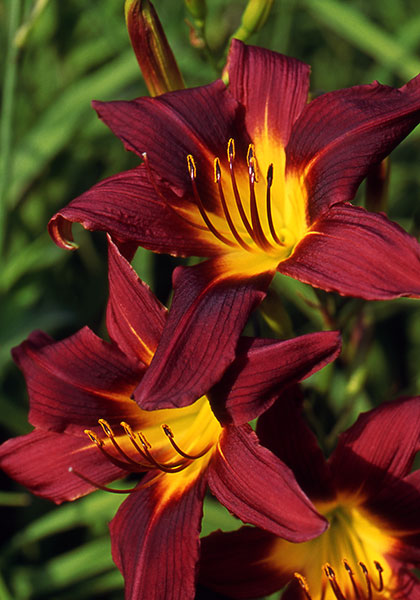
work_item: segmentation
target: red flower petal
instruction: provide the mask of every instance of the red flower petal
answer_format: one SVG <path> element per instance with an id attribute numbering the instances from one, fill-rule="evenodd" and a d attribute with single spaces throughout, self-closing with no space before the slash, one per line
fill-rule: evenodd
<path id="1" fill-rule="evenodd" d="M 287 584 L 294 575 L 290 571 L 282 572 L 280 560 L 274 569 L 267 560 L 270 556 L 272 547 L 276 539 L 275 535 L 257 528 L 243 527 L 236 531 L 228 532 L 218 531 L 202 539 L 199 581 L 204 585 L 226 595 L 231 598 L 255 598 L 271 594 L 279 590 Z"/>
<path id="2" fill-rule="evenodd" d="M 303 397 L 298 386 L 293 386 L 283 394 L 281 398 L 265 413 L 260 418 L 257 425 L 257 433 L 261 444 L 268 448 L 291 469 L 298 483 L 312 501 L 326 501 L 334 497 L 330 473 L 326 461 L 315 436 L 306 423 L 302 414 L 302 405 Z"/>
<path id="3" fill-rule="evenodd" d="M 147 410 L 187 406 L 210 389 L 234 358 L 238 338 L 253 308 L 263 299 L 271 274 L 253 278 L 245 282 L 239 281 L 231 282 L 214 280 L 214 270 L 212 261 L 207 261 L 193 267 L 178 267 L 174 273 L 174 297 L 162 337 L 152 362 L 134 396 L 140 407 Z"/>
<path id="4" fill-rule="evenodd" d="M 229 91 L 239 102 L 245 106 L 245 121 L 247 130 L 254 142 L 263 138 L 273 139 L 284 147 L 287 143 L 293 124 L 306 105 L 309 87 L 309 79 L 310 67 L 296 59 L 258 47 L 246 45 L 234 38 L 230 48 L 227 67 L 229 75 Z"/>
<path id="5" fill-rule="evenodd" d="M 360 415 L 356 423 L 340 436 L 337 447 L 330 459 L 330 468 L 337 489 L 351 493 L 357 490 L 360 497 L 367 500 L 374 499 L 381 489 L 392 483 L 393 479 L 404 477 L 409 473 L 415 454 L 420 448 L 420 397 L 413 397 L 384 404 L 373 410 Z"/>
<path id="6" fill-rule="evenodd" d="M 291 257 L 279 265 L 278 271 L 311 285 L 342 294 L 359 297 L 369 300 L 379 300 L 390 299 L 402 296 L 420 297 L 420 245 L 397 224 L 389 220 L 382 214 L 370 213 L 361 208 L 346 204 L 340 204 L 331 208 L 313 224 L 311 230 L 298 245 Z"/>
<path id="7" fill-rule="evenodd" d="M 129 241 L 154 251 L 180 255 L 206 256 L 214 252 L 212 241 L 213 235 L 197 234 L 197 229 L 180 217 L 170 205 L 178 205 L 182 203 L 167 186 L 163 197 L 158 195 L 146 172 L 144 165 L 132 170 L 120 173 L 102 181 L 74 200 L 66 207 L 54 215 L 49 224 L 50 235 L 56 244 L 66 249 L 74 249 L 71 227 L 73 222 L 80 222 L 86 229 L 106 231 L 115 239 Z"/>
<path id="8" fill-rule="evenodd" d="M 123 258 L 115 244 L 108 236 L 109 260 L 109 285 L 110 295 L 107 310 L 107 328 L 110 336 L 126 355 L 138 357 L 145 365 L 149 364 L 161 337 L 166 318 L 166 309 L 152 293 L 147 285 L 140 280 L 128 261 Z"/>
<path id="9" fill-rule="evenodd" d="M 248 422 L 262 414 L 287 387 L 309 376 L 336 358 L 341 348 L 341 341 L 338 332 L 322 332 L 302 336 L 286 341 L 241 339 L 238 344 L 237 358 L 229 367 L 221 380 L 212 390 L 212 395 L 221 404 L 225 402 L 227 410 L 236 425 Z"/>
<path id="10" fill-rule="evenodd" d="M 375 82 L 369 85 L 363 85 L 331 92 L 318 97 L 307 106 L 295 124 L 286 150 L 288 169 L 300 172 L 304 170 L 309 194 L 309 210 L 311 219 L 315 219 L 324 209 L 334 203 L 352 200 L 358 187 L 372 165 L 378 163 L 396 147 L 420 121 L 420 77 L 417 77 L 398 90 Z"/>
<path id="11" fill-rule="evenodd" d="M 131 600 L 139 599 L 158 600 L 165 598 L 181 598 L 187 600 L 193 600 L 195 592 L 195 572 L 199 549 L 199 534 L 201 526 L 202 506 L 206 482 L 201 477 L 184 489 L 173 486 L 170 479 L 179 475 L 164 475 L 157 484 L 143 489 L 139 488 L 128 497 L 120 508 L 110 525 L 113 557 L 115 562 L 124 576 L 126 599 Z M 152 475 L 143 480 L 145 485 L 151 479 Z"/>
<path id="12" fill-rule="evenodd" d="M 202 198 L 211 203 L 213 195 L 218 203 L 217 187 L 213 183 L 213 160 L 217 155 L 225 157 L 228 139 L 233 136 L 233 125 L 236 117 L 237 103 L 228 92 L 221 81 L 216 81 L 210 85 L 168 93 L 154 98 L 139 98 L 132 101 L 104 102 L 94 102 L 93 105 L 99 116 L 124 143 L 125 147 L 141 156 L 146 151 L 152 169 L 158 177 L 168 183 L 179 196 L 191 195 L 191 183 L 187 163 L 187 155 L 192 154 L 197 166 L 197 184 Z"/>
<path id="13" fill-rule="evenodd" d="M 126 475 L 125 471 L 116 467 L 109 461 L 103 458 L 98 450 L 87 437 L 81 438 L 64 434 L 60 434 L 36 430 L 26 435 L 9 440 L 0 446 L 0 466 L 8 475 L 26 487 L 33 493 L 58 503 L 74 499 L 96 489 L 87 483 L 72 472 L 68 472 L 70 466 L 97 483 L 102 485 Z"/>
<path id="14" fill-rule="evenodd" d="M 364 505 L 370 514 L 374 515 L 398 539 L 397 552 L 398 556 L 407 562 L 417 560 L 420 564 L 420 471 L 416 471 L 401 479 L 388 477 L 385 486 L 373 497 L 367 499 Z"/>
<path id="15" fill-rule="evenodd" d="M 298 486 L 291 470 L 268 450 L 259 445 L 257 437 L 249 425 L 239 427 L 225 426 L 219 442 L 219 450 L 209 467 L 209 485 L 212 492 L 224 506 L 243 521 L 263 528 L 290 541 L 297 542 L 305 541 L 321 534 L 328 527 L 325 519 L 318 514 L 311 503 Z"/>
<path id="16" fill-rule="evenodd" d="M 96 428 L 99 418 L 105 418 L 112 424 L 125 420 L 134 422 L 139 409 L 130 399 L 130 395 L 142 376 L 143 368 L 140 364 L 122 354 L 116 347 L 101 340 L 87 326 L 74 335 L 60 342 L 55 342 L 48 336 L 40 332 L 33 332 L 26 341 L 12 351 L 14 359 L 25 375 L 30 399 L 29 421 L 34 425 L 45 430 L 64 431 L 85 437 L 83 433 L 84 428 Z"/>

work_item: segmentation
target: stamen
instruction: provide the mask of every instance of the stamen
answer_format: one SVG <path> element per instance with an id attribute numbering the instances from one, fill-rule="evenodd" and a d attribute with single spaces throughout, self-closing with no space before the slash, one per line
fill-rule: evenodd
<path id="1" fill-rule="evenodd" d="M 113 430 L 107 421 L 103 419 L 99 419 L 98 422 L 101 426 L 105 434 L 110 438 L 114 436 Z"/>
<path id="2" fill-rule="evenodd" d="M 273 164 L 271 163 L 268 168 L 267 172 L 266 183 L 267 181 L 266 204 L 267 216 L 270 232 L 275 242 L 279 245 L 284 246 L 285 244 L 281 242 L 277 235 L 275 230 L 272 216 L 271 199 L 271 190 L 273 182 Z"/>
<path id="3" fill-rule="evenodd" d="M 113 433 L 112 429 L 107 421 L 103 419 L 99 419 L 98 421 L 102 428 L 105 434 L 110 440 L 116 450 L 124 459 L 130 463 L 130 465 L 134 465 L 138 470 L 139 463 L 132 459 L 119 445 L 115 439 L 114 433 Z"/>
<path id="4" fill-rule="evenodd" d="M 209 218 L 204 207 L 197 189 L 196 181 L 196 167 L 195 162 L 193 157 L 190 153 L 187 157 L 187 161 L 188 169 L 192 185 L 194 197 L 197 206 L 199 210 L 200 214 L 208 228 L 213 234 L 218 239 L 223 243 L 229 246 L 233 247 L 235 244 L 220 233 L 219 232 L 212 223 Z"/>
<path id="5" fill-rule="evenodd" d="M 125 459 L 121 460 L 112 455 L 105 447 L 104 442 L 91 430 L 83 430 L 89 438 L 109 461 L 119 468 L 128 471 L 141 473 L 147 471 L 157 468 L 162 471 L 169 473 L 174 473 L 179 472 L 188 467 L 195 458 L 198 458 L 211 448 L 208 448 L 201 454 L 196 457 L 191 457 L 181 451 L 177 450 L 178 454 L 187 459 L 165 464 L 158 462 L 151 453 L 152 446 L 141 432 L 135 434 L 129 424 L 123 421 L 120 423 L 133 446 L 146 463 L 133 460 L 120 446 L 116 440 L 112 429 L 108 422 L 104 419 L 99 419 L 99 423 L 107 437 L 113 445 L 116 451 Z M 98 487 L 95 483 L 79 473 L 79 475 L 92 485 Z M 142 449 L 137 442 L 136 436 L 139 439 Z M 106 489 L 102 487 L 99 489 Z"/>
<path id="6" fill-rule="evenodd" d="M 359 565 L 365 577 L 366 584 L 368 593 L 367 600 L 371 600 L 372 598 L 372 585 L 370 577 L 366 566 L 363 562 L 359 561 Z"/>
<path id="7" fill-rule="evenodd" d="M 377 587 L 374 583 L 374 586 L 378 592 L 381 592 L 383 590 L 384 586 L 383 580 L 383 576 L 382 574 L 384 569 L 378 561 L 374 561 L 375 568 L 377 569 L 379 578 L 379 584 Z"/>
<path id="8" fill-rule="evenodd" d="M 255 239 L 253 231 L 244 211 L 236 180 L 234 168 L 235 152 L 235 148 L 234 141 L 231 137 L 228 142 L 227 152 L 230 171 L 231 182 L 238 211 L 241 219 L 248 233 L 252 239 Z"/>
<path id="9" fill-rule="evenodd" d="M 137 443 L 134 432 L 132 430 L 131 426 L 127 423 L 123 421 L 120 424 L 124 429 L 132 444 L 141 457 L 147 461 L 149 461 L 148 457 L 147 456 L 142 450 Z M 153 469 L 155 465 L 144 465 L 145 468 L 149 469 Z"/>
<path id="10" fill-rule="evenodd" d="M 174 213 L 177 217 L 181 219 L 187 223 L 191 226 L 205 231 L 207 228 L 190 220 L 186 217 L 182 213 L 175 210 L 171 203 L 168 203 L 167 198 L 161 193 L 159 188 L 156 182 L 156 179 L 151 169 L 149 162 L 147 153 L 143 151 L 142 156 L 151 184 L 154 190 L 157 195 L 162 201 L 166 207 Z"/>
<path id="11" fill-rule="evenodd" d="M 131 464 L 127 464 L 127 462 L 119 460 L 113 456 L 105 449 L 104 442 L 91 430 L 86 429 L 84 432 L 89 438 L 98 448 L 106 458 L 119 468 L 132 471 L 141 472 L 145 470 L 150 468 L 149 466 L 140 464 L 133 461 L 131 461 Z"/>
<path id="12" fill-rule="evenodd" d="M 336 573 L 332 566 L 328 562 L 323 565 L 322 570 L 325 576 L 321 582 L 320 600 L 324 600 L 327 594 L 328 584 L 337 600 L 344 600 L 348 599 L 355 600 L 373 600 L 373 586 L 382 597 L 381 593 L 384 589 L 383 579 L 382 575 L 383 569 L 381 565 L 378 561 L 374 561 L 375 568 L 377 569 L 379 576 L 379 584 L 377 587 L 370 577 L 366 565 L 362 562 L 358 563 L 364 575 L 367 588 L 367 595 L 361 588 L 360 584 L 357 580 L 357 576 L 352 569 L 347 559 L 343 559 L 342 563 L 349 577 L 352 586 L 352 590 L 349 589 L 348 584 L 344 581 L 345 596 L 339 584 Z M 299 573 L 295 571 L 294 576 L 299 583 L 307 600 L 312 600 L 309 586 L 305 578 Z"/>
<path id="13" fill-rule="evenodd" d="M 140 432 L 139 431 L 138 436 L 139 438 L 145 451 L 148 450 L 150 450 L 152 446 L 151 445 L 148 441 L 146 437 Z"/>
<path id="14" fill-rule="evenodd" d="M 259 180 L 258 173 L 258 165 L 256 160 L 254 144 L 250 143 L 248 147 L 247 154 L 247 162 L 248 168 L 252 165 L 254 171 L 255 181 L 257 184 Z"/>
<path id="15" fill-rule="evenodd" d="M 312 598 L 309 592 L 309 587 L 307 583 L 305 578 L 297 572 L 296 573 L 295 571 L 294 576 L 296 578 L 300 585 L 307 600 L 312 600 Z"/>
<path id="16" fill-rule="evenodd" d="M 346 600 L 343 594 L 337 581 L 335 572 L 329 563 L 326 563 L 323 568 L 325 574 L 333 592 L 338 600 Z"/>
<path id="17" fill-rule="evenodd" d="M 252 144 L 250 144 L 248 148 L 247 157 L 249 180 L 250 206 L 251 218 L 253 233 L 253 238 L 260 247 L 265 250 L 269 249 L 271 246 L 268 242 L 263 232 L 258 212 L 256 197 L 255 192 L 256 170 L 255 166 L 256 162 Z"/>
<path id="18" fill-rule="evenodd" d="M 171 444 L 178 454 L 187 459 L 194 460 L 201 458 L 203 456 L 210 450 L 211 446 L 208 447 L 198 454 L 194 455 L 188 454 L 181 450 L 177 444 L 174 439 L 174 435 L 171 429 L 168 425 L 164 424 L 162 428 L 165 434 L 168 438 Z"/>
<path id="19" fill-rule="evenodd" d="M 228 162 L 233 162 L 235 159 L 235 145 L 233 137 L 228 140 L 227 151 Z"/>
<path id="20" fill-rule="evenodd" d="M 147 456 L 148 460 L 154 464 L 157 468 L 165 472 L 170 473 L 176 473 L 182 471 L 190 465 L 192 461 L 188 461 L 180 465 L 179 463 L 175 464 L 171 464 L 165 465 L 157 461 L 150 452 L 151 446 L 147 441 L 143 434 L 139 433 L 138 435 L 141 442 L 143 446 L 144 451 Z"/>
<path id="21" fill-rule="evenodd" d="M 221 179 L 221 171 L 219 158 L 216 157 L 214 160 L 214 180 L 218 187 L 218 191 L 221 202 L 226 219 L 229 227 L 233 235 L 239 244 L 247 251 L 251 250 L 251 247 L 246 244 L 242 239 L 237 230 L 234 224 L 228 209 L 225 197 L 223 190 Z"/>
<path id="22" fill-rule="evenodd" d="M 68 473 L 72 473 L 90 485 L 98 489 L 109 492 L 123 494 L 129 494 L 135 491 L 139 491 L 139 488 L 119 489 L 111 488 L 98 483 L 94 482 L 89 478 L 77 471 L 72 467 L 68 467 Z"/>
<path id="23" fill-rule="evenodd" d="M 89 438 L 89 439 L 99 447 L 103 447 L 103 443 L 101 439 L 96 435 L 96 433 L 91 430 L 85 429 L 84 432 Z"/>
<path id="24" fill-rule="evenodd" d="M 354 578 L 354 573 L 351 568 L 347 560 L 343 558 L 343 564 L 349 576 L 350 580 L 352 584 L 353 590 L 355 594 L 355 600 L 362 600 L 360 595 L 360 591 L 358 586 Z"/>

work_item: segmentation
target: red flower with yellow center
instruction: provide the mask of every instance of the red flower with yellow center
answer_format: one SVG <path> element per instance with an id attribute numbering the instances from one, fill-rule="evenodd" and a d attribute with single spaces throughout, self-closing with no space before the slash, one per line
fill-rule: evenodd
<path id="1" fill-rule="evenodd" d="M 234 357 L 237 336 L 245 324 L 252 309 L 261 301 L 276 270 L 325 290 L 368 299 L 384 299 L 420 295 L 420 245 L 385 215 L 372 213 L 348 203 L 371 167 L 379 163 L 420 121 L 420 77 L 397 89 L 376 83 L 330 92 L 308 103 L 309 67 L 300 61 L 233 40 L 227 66 L 229 87 L 219 81 L 207 86 L 127 101 L 93 103 L 100 117 L 124 143 L 125 147 L 143 158 L 142 166 L 102 181 L 55 215 L 50 223 L 50 233 L 58 245 L 71 249 L 71 222 L 81 222 L 87 229 L 108 231 L 114 239 L 172 255 L 208 257 L 201 265 L 175 270 L 173 302 L 163 335 L 165 343 L 158 351 L 135 397 L 147 406 L 180 407 L 202 394 L 197 383 L 205 378 L 209 363 L 221 374 Z M 189 366 L 179 387 L 161 385 L 167 361 L 175 362 L 181 358 Z"/>
<path id="2" fill-rule="evenodd" d="M 8 473 L 35 493 L 58 502 L 72 500 L 97 488 L 110 489 L 108 483 L 130 474 L 141 475 L 140 484 L 122 491 L 129 494 L 111 524 L 113 558 L 125 577 L 127 599 L 193 598 L 203 499 L 207 484 L 215 496 L 242 520 L 258 525 L 292 540 L 306 540 L 324 530 L 325 522 L 300 489 L 291 471 L 267 449 L 259 445 L 257 437 L 246 422 L 262 413 L 290 384 L 310 374 L 334 358 L 340 350 L 340 340 L 336 331 L 311 334 L 287 341 L 241 339 L 238 344 L 238 356 L 220 382 L 197 400 L 182 408 L 146 410 L 132 399 L 132 395 L 145 373 L 158 346 L 167 312 L 140 280 L 114 244 L 109 242 L 109 275 L 110 295 L 107 312 L 107 325 L 111 343 L 105 342 L 87 328 L 58 343 L 42 332 L 35 332 L 14 351 L 14 358 L 25 374 L 30 398 L 29 420 L 35 428 L 32 433 L 5 442 L 0 449 L 0 465 Z M 176 383 L 184 374 L 167 363 L 165 381 Z"/>
<path id="3" fill-rule="evenodd" d="M 216 533 L 203 540 L 201 577 L 204 583 L 234 598 L 253 598 L 272 593 L 289 584 L 282 597 L 288 600 L 412 600 L 420 599 L 420 582 L 411 570 L 420 566 L 420 470 L 411 472 L 414 456 L 420 448 L 420 397 L 413 397 L 385 404 L 361 416 L 352 427 L 340 436 L 337 448 L 326 462 L 314 436 L 302 419 L 299 405 L 292 398 L 274 406 L 259 419 L 258 433 L 262 443 L 266 443 L 294 472 L 298 481 L 318 510 L 329 521 L 329 528 L 319 537 L 304 543 L 291 543 L 260 529 L 245 527 L 231 533 Z M 278 437 L 273 445 L 275 429 Z"/>

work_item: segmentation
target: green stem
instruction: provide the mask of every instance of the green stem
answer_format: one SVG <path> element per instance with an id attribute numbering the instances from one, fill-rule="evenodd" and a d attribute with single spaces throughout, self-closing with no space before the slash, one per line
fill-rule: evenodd
<path id="1" fill-rule="evenodd" d="M 10 0 L 9 5 L 9 26 L 8 43 L 6 54 L 4 80 L 2 99 L 2 107 L 0 127 L 0 146 L 1 150 L 0 157 L 0 259 L 3 251 L 6 228 L 7 206 L 7 196 L 8 184 L 10 179 L 11 157 L 12 133 L 12 122 L 14 106 L 14 101 L 15 85 L 17 69 L 17 57 L 18 49 L 14 40 L 18 26 L 21 4 L 21 0 Z"/>

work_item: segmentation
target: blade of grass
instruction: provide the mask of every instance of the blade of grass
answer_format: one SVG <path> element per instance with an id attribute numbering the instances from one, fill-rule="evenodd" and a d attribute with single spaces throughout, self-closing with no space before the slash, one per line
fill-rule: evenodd
<path id="1" fill-rule="evenodd" d="M 16 589 L 24 583 L 27 589 L 36 590 L 37 595 L 48 594 L 49 598 L 56 598 L 56 592 L 66 587 L 96 576 L 116 568 L 112 561 L 109 534 L 96 540 L 87 543 L 73 550 L 56 556 L 46 563 L 41 570 L 37 568 L 19 567 L 15 569 L 12 578 Z"/>
<path id="2" fill-rule="evenodd" d="M 14 43 L 14 39 L 18 26 L 21 4 L 20 0 L 10 0 L 8 4 L 9 12 L 9 26 L 8 43 L 6 53 L 4 81 L 3 86 L 1 119 L 0 128 L 0 146 L 1 150 L 0 161 L 0 258 L 1 260 L 6 228 L 6 219 L 7 215 L 6 196 L 10 179 L 12 127 L 13 117 L 13 110 L 15 89 L 17 66 L 17 56 L 18 48 Z"/>
<path id="3" fill-rule="evenodd" d="M 106 99 L 116 95 L 127 84 L 138 77 L 136 65 L 131 51 L 126 51 L 119 57 L 97 71 L 72 84 L 45 112 L 35 125 L 21 141 L 16 149 L 13 162 L 15 172 L 20 174 L 11 184 L 8 200 L 11 207 L 15 205 L 22 194 L 32 181 L 45 167 L 52 158 L 64 147 L 69 144 L 73 135 L 91 110 L 90 103 L 92 99 Z"/>
<path id="4" fill-rule="evenodd" d="M 24 529 L 18 532 L 11 540 L 8 548 L 8 552 L 13 552 L 27 544 L 33 543 L 52 535 L 66 531 L 77 526 L 91 526 L 95 518 L 99 515 L 102 522 L 107 524 L 115 513 L 123 499 L 120 495 L 107 493 L 98 491 L 76 502 L 65 504 L 52 510 L 31 523 Z"/>
<path id="5" fill-rule="evenodd" d="M 313 13 L 314 17 L 357 48 L 376 60 L 378 64 L 383 65 L 404 79 L 411 78 L 420 72 L 420 60 L 414 56 L 396 39 L 386 33 L 351 5 L 333 0 L 301 0 L 302 4 Z"/>

